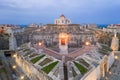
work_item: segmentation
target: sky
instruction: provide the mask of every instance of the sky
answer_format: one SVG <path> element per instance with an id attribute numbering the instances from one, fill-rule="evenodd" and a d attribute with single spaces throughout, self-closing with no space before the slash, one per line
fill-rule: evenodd
<path id="1" fill-rule="evenodd" d="M 120 23 L 120 0 L 0 0 L 0 24 L 24 24 L 37 23 L 37 24 L 41 23 L 46 24 L 50 23 L 50 24 L 54 23 L 54 19 L 58 19 L 61 14 L 64 14 L 66 17 L 67 18 L 71 19 L 72 23 L 75 23 L 80 24 L 85 23 L 90 24 L 88 23 L 101 24 L 116 24 Z"/>

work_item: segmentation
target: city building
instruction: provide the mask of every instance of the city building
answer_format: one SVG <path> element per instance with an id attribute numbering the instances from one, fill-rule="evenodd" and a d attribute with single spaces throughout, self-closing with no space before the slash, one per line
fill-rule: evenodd
<path id="1" fill-rule="evenodd" d="M 69 44 L 67 45 L 72 46 L 80 46 L 80 44 L 83 44 L 86 40 L 91 41 L 91 42 L 93 45 L 96 40 L 95 36 L 94 35 L 93 31 L 86 28 L 81 28 L 80 24 L 72 24 L 70 19 L 67 19 L 63 14 L 62 16 L 61 14 L 60 19 L 55 19 L 55 23 L 53 24 L 46 24 L 46 26 L 44 27 L 42 27 L 35 32 L 31 35 L 33 37 L 31 37 L 32 39 L 30 40 L 37 41 L 43 41 L 46 46 L 56 45 L 58 48 L 58 44 L 57 43 L 59 42 L 58 37 L 59 39 L 59 34 L 63 32 L 64 33 L 66 33 L 70 35 L 68 43 L 69 41 Z"/>
<path id="2" fill-rule="evenodd" d="M 120 31 L 120 24 L 110 24 L 112 25 L 108 25 L 107 28 L 103 28 L 103 31 L 107 32 L 111 32 L 114 33 L 116 31 L 118 34 Z"/>
<path id="3" fill-rule="evenodd" d="M 114 53 L 110 47 L 104 44 L 99 44 L 93 31 L 93 29 L 86 28 L 81 29 L 79 24 L 71 24 L 71 20 L 66 18 L 63 14 L 62 16 L 61 14 L 60 19 L 55 19 L 55 24 L 48 24 L 44 27 L 41 27 L 33 31 L 31 35 L 29 36 L 30 40 L 30 42 L 22 45 L 19 47 L 18 48 L 16 52 L 12 55 L 15 62 L 23 71 L 25 75 L 23 75 L 29 77 L 30 80 L 100 80 L 103 76 L 104 78 L 107 72 L 108 72 L 114 61 Z"/>

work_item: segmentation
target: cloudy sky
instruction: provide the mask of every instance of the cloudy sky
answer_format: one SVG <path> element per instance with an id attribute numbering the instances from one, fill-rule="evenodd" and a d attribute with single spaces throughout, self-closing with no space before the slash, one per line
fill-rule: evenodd
<path id="1" fill-rule="evenodd" d="M 23 24 L 38 23 L 36 24 L 42 23 L 46 24 L 47 23 L 54 23 L 54 19 L 57 18 L 59 18 L 60 15 L 63 14 L 68 18 L 70 18 L 72 21 L 72 23 L 80 23 L 78 24 L 85 23 L 90 23 L 103 24 L 107 24 L 120 23 L 120 0 L 0 0 L 0 24 L 7 24 L 5 23 L 14 24 Z"/>

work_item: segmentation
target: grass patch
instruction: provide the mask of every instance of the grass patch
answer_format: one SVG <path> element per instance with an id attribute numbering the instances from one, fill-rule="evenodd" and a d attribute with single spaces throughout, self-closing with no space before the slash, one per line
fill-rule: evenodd
<path id="1" fill-rule="evenodd" d="M 77 74 L 73 67 L 72 68 L 72 72 L 74 78 L 75 76 L 76 78 Z"/>
<path id="2" fill-rule="evenodd" d="M 85 67 L 74 61 L 75 66 L 78 68 L 82 75 L 84 75 L 87 71 L 87 69 Z"/>
<path id="3" fill-rule="evenodd" d="M 57 60 L 56 62 L 54 62 L 48 65 L 43 68 L 41 69 L 48 74 L 55 66 L 58 62 Z"/>
<path id="4" fill-rule="evenodd" d="M 0 68 L 0 73 L 4 72 L 5 74 L 6 72 L 6 70 L 4 68 Z"/>
<path id="5" fill-rule="evenodd" d="M 31 60 L 30 61 L 34 64 L 46 55 L 42 55 L 40 56 L 39 56 L 35 58 L 34 58 Z"/>
<path id="6" fill-rule="evenodd" d="M 51 59 L 47 58 L 46 59 L 42 61 L 39 65 L 43 66 L 48 63 L 52 61 Z"/>

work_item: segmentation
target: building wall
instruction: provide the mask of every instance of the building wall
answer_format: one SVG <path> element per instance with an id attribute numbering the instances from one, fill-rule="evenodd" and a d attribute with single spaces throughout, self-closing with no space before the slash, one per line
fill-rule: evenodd
<path id="1" fill-rule="evenodd" d="M 108 66 L 107 68 L 109 69 L 107 70 L 109 70 L 112 65 L 114 62 L 114 53 L 110 53 L 110 56 L 109 54 L 108 59 L 105 58 L 107 58 L 105 55 L 104 58 L 102 60 L 103 64 L 98 65 L 97 67 L 93 69 L 94 70 L 84 75 L 80 80 L 100 80 L 100 79 L 102 75 L 101 68 L 103 68 L 104 73 L 106 71 L 107 71 L 106 69 L 105 71 L 106 68 L 103 66 L 102 66 L 105 62 L 106 65 L 106 60 L 107 60 Z M 100 67 L 101 65 L 102 67 Z"/>
<path id="2" fill-rule="evenodd" d="M 113 52 L 109 55 L 108 60 L 108 67 L 110 68 L 114 62 L 114 52 Z"/>
<path id="3" fill-rule="evenodd" d="M 85 76 L 79 80 L 96 80 L 100 79 L 100 66 L 98 66 L 92 70 L 89 74 L 85 74 Z"/>
<path id="4" fill-rule="evenodd" d="M 47 74 L 42 71 L 34 66 L 32 63 L 27 61 L 26 59 L 19 55 L 18 54 L 16 58 L 15 59 L 15 60 L 18 66 L 22 67 L 21 68 L 28 77 L 32 80 L 53 80 L 51 78 L 47 76 Z"/>

